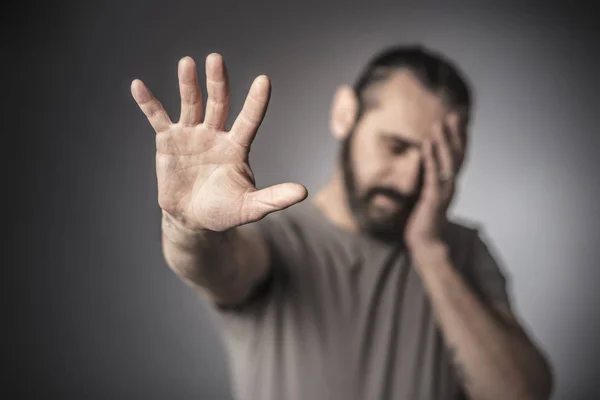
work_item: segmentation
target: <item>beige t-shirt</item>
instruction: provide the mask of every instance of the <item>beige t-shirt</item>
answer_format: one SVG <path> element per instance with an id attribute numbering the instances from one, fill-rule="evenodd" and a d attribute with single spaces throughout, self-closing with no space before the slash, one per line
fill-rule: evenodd
<path id="1" fill-rule="evenodd" d="M 234 397 L 239 400 L 372 400 L 387 399 L 402 400 L 459 399 L 462 395 L 426 293 L 408 255 L 401 248 L 382 244 L 369 238 L 345 231 L 332 224 L 311 201 L 307 200 L 295 206 L 270 215 L 254 225 L 260 230 L 269 246 L 272 260 L 272 274 L 251 301 L 236 309 L 215 309 L 229 358 Z M 505 279 L 493 257 L 475 229 L 452 223 L 448 238 L 454 265 L 485 302 L 509 304 Z"/>

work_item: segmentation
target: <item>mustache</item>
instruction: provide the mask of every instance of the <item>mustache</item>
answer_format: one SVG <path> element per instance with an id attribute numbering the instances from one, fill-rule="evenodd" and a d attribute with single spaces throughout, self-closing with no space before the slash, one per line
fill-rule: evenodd
<path id="1" fill-rule="evenodd" d="M 367 202 L 373 199 L 375 196 L 380 195 L 386 196 L 395 202 L 400 205 L 410 205 L 415 203 L 418 199 L 420 190 L 413 194 L 405 194 L 401 193 L 394 189 L 387 187 L 376 187 L 368 190 L 364 197 L 364 201 Z"/>

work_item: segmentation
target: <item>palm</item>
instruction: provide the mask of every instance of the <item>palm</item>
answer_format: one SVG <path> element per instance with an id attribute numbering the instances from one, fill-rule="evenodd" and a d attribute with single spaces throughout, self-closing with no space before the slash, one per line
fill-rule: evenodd
<path id="1" fill-rule="evenodd" d="M 249 167 L 246 160 L 246 153 L 242 147 L 238 149 L 221 134 L 199 127 L 178 130 L 175 134 L 167 133 L 157 137 L 157 153 L 156 157 L 159 204 L 163 210 L 173 215 L 193 220 L 203 220 L 206 228 L 216 229 L 218 225 L 233 226 L 248 222 L 241 211 L 245 193 L 255 190 Z"/>
<path id="2" fill-rule="evenodd" d="M 270 87 L 266 78 L 256 78 L 243 109 L 229 132 L 223 131 L 227 116 L 229 95 L 225 67 L 219 55 L 207 58 L 207 71 L 208 99 L 205 120 L 201 124 L 202 102 L 193 60 L 187 58 L 182 60 L 179 69 L 180 90 L 182 98 L 182 109 L 179 123 L 173 124 L 160 104 L 139 81 L 134 82 L 132 89 L 133 95 L 156 131 L 156 161 L 159 205 L 166 212 L 193 229 L 223 230 L 258 220 L 269 213 L 289 206 L 305 198 L 306 190 L 300 185 L 290 183 L 278 185 L 258 191 L 254 185 L 254 178 L 248 162 L 249 148 L 264 115 L 268 101 Z"/>

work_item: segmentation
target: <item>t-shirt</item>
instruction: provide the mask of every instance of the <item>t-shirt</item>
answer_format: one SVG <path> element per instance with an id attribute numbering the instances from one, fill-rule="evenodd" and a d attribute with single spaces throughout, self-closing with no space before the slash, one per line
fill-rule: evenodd
<path id="1" fill-rule="evenodd" d="M 270 278 L 249 302 L 234 309 L 215 308 L 230 366 L 233 395 L 237 400 L 370 400 L 389 399 L 400 400 L 459 399 L 463 396 L 427 295 L 418 274 L 412 266 L 409 254 L 399 246 L 387 245 L 365 236 L 341 229 L 328 220 L 312 201 L 308 200 L 273 214 L 254 224 L 268 245 L 272 261 Z M 509 304 L 504 276 L 476 229 L 452 222 L 447 237 L 454 266 L 484 302 Z"/>

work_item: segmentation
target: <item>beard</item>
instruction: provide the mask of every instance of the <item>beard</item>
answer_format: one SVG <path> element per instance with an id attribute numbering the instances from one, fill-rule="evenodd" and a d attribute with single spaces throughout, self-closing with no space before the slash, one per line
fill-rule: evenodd
<path id="1" fill-rule="evenodd" d="M 409 194 L 401 193 L 391 187 L 381 186 L 373 186 L 364 190 L 360 190 L 356 181 L 355 170 L 351 155 L 352 138 L 354 137 L 354 129 L 342 143 L 341 148 L 341 166 L 348 205 L 360 231 L 380 241 L 401 244 L 404 239 L 403 233 L 409 218 L 418 200 L 423 184 L 423 174 L 420 173 L 418 186 L 415 193 Z M 382 197 L 391 202 L 395 206 L 392 210 L 377 205 L 375 201 L 377 197 Z"/>

